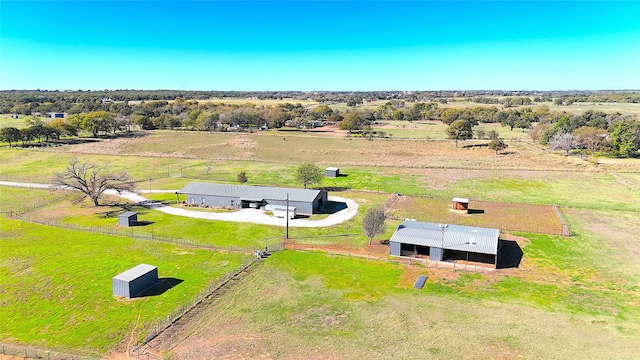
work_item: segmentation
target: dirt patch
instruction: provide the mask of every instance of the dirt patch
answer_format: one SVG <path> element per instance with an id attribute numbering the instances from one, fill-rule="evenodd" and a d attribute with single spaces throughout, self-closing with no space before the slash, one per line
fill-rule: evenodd
<path id="1" fill-rule="evenodd" d="M 412 218 L 422 221 L 494 228 L 510 231 L 528 232 L 548 234 L 561 234 L 563 225 L 551 206 L 522 204 L 500 203 L 481 201 L 470 201 L 468 213 L 451 211 L 451 199 L 423 198 L 400 196 L 388 213 L 398 219 Z"/>

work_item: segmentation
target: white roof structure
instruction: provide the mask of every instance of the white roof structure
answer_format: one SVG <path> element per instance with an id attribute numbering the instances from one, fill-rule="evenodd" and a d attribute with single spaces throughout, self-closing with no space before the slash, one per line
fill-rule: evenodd
<path id="1" fill-rule="evenodd" d="M 414 221 L 403 221 L 398 227 L 389 241 L 394 242 L 461 251 L 486 254 L 497 255 L 498 241 L 500 234 L 499 229 L 433 223 Z"/>
<path id="2" fill-rule="evenodd" d="M 464 203 L 469 203 L 469 199 L 467 198 L 453 198 L 452 200 L 453 202 Z"/>
<path id="3" fill-rule="evenodd" d="M 115 279 L 125 281 L 131 281 L 136 279 L 140 277 L 157 268 L 156 266 L 145 264 L 140 264 L 113 277 Z"/>
<path id="4" fill-rule="evenodd" d="M 336 171 L 340 169 L 337 167 L 327 167 L 326 170 L 332 171 Z"/>

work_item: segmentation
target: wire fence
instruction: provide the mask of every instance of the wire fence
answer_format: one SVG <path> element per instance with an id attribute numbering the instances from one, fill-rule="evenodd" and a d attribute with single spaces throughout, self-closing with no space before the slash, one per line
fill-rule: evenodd
<path id="1" fill-rule="evenodd" d="M 97 355 L 86 355 L 72 354 L 30 346 L 7 344 L 0 344 L 2 358 L 9 357 L 32 359 L 61 360 L 81 360 L 98 359 L 101 357 Z"/>
<path id="2" fill-rule="evenodd" d="M 456 271 L 475 272 L 473 273 L 485 272 L 500 273 L 500 269 L 496 269 L 490 265 L 484 266 L 480 266 L 464 262 L 460 262 L 456 260 L 452 261 L 435 261 L 424 258 L 412 257 L 396 257 L 382 256 L 378 254 L 373 254 L 369 252 L 366 254 L 344 250 L 327 249 L 320 247 L 309 246 L 292 243 L 286 247 L 286 249 L 304 252 L 318 252 L 327 254 L 330 256 L 338 256 L 362 259 L 373 261 L 399 264 L 410 265 L 421 265 L 427 268 L 447 268 Z"/>
<path id="3" fill-rule="evenodd" d="M 146 349 L 145 345 L 155 338 L 190 311 L 221 288 L 228 282 L 242 272 L 246 270 L 257 261 L 259 260 L 259 257 L 254 256 L 247 259 L 239 266 L 202 291 L 193 299 L 188 303 L 182 306 L 174 312 L 158 323 L 154 325 L 146 332 L 143 341 L 129 351 L 129 355 L 138 357 L 156 359 L 163 359 L 156 355 L 149 353 Z M 280 244 L 274 247 L 269 251 L 276 251 L 281 250 L 285 247 Z"/>
<path id="4" fill-rule="evenodd" d="M 8 212 L 5 216 L 9 219 L 19 220 L 42 225 L 94 233 L 113 236 L 119 236 L 145 240 L 157 241 L 179 245 L 210 249 L 211 250 L 241 253 L 252 253 L 263 248 L 251 247 L 243 247 L 231 245 L 224 246 L 209 244 L 190 239 L 178 238 L 154 234 L 153 232 L 149 233 L 136 233 L 134 228 L 121 228 L 99 227 L 85 226 L 45 219 L 31 217 L 12 212 Z M 281 237 L 271 237 L 261 240 L 266 243 L 267 251 L 276 251 L 283 245 L 279 244 L 268 244 L 268 240 L 277 239 Z"/>
<path id="5" fill-rule="evenodd" d="M 561 235 L 565 236 L 569 236 L 572 234 L 568 225 L 565 221 L 562 214 L 559 210 L 555 203 L 554 205 L 553 203 L 553 209 L 556 214 L 558 217 L 562 224 L 562 231 Z"/>

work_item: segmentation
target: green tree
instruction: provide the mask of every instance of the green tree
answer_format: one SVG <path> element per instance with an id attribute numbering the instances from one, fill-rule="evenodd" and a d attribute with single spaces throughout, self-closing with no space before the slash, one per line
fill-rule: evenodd
<path id="1" fill-rule="evenodd" d="M 488 148 L 496 151 L 496 155 L 498 155 L 498 152 L 507 148 L 509 146 L 501 139 L 494 139 L 488 144 Z"/>
<path id="2" fill-rule="evenodd" d="M 304 163 L 299 165 L 296 169 L 295 173 L 295 177 L 296 181 L 303 184 L 305 189 L 306 189 L 308 185 L 318 183 L 322 180 L 323 174 L 322 170 L 316 165 L 312 163 Z"/>
<path id="3" fill-rule="evenodd" d="M 350 133 L 361 130 L 366 121 L 362 117 L 359 112 L 355 111 L 351 111 L 346 113 L 345 113 L 343 118 L 340 122 L 339 129 L 344 130 L 348 130 Z"/>
<path id="4" fill-rule="evenodd" d="M 362 227 L 364 234 L 368 237 L 370 246 L 372 243 L 372 239 L 377 235 L 383 234 L 386 230 L 386 217 L 385 212 L 383 206 L 379 206 L 372 208 L 368 209 L 366 213 L 363 220 Z"/>
<path id="5" fill-rule="evenodd" d="M 20 130 L 14 127 L 5 127 L 7 128 L 2 128 L 0 131 L 0 137 L 1 135 L 3 141 L 5 141 L 9 142 L 9 146 L 11 147 L 13 143 L 17 143 L 20 139 L 21 141 L 21 135 Z"/>
<path id="6" fill-rule="evenodd" d="M 94 111 L 85 115 L 82 121 L 82 128 L 85 130 L 90 131 L 95 138 L 101 132 L 106 134 L 111 128 L 115 120 L 114 114 L 104 111 Z"/>
<path id="7" fill-rule="evenodd" d="M 623 120 L 615 123 L 611 128 L 610 134 L 611 138 L 611 143 L 615 155 L 619 157 L 630 157 L 636 155 L 638 150 L 640 149 L 640 121 L 636 120 Z"/>
<path id="8" fill-rule="evenodd" d="M 237 181 L 242 184 L 245 184 L 248 180 L 248 179 L 245 172 L 243 171 L 239 173 L 238 173 L 237 177 Z"/>
<path id="9" fill-rule="evenodd" d="M 520 120 L 520 115 L 515 112 L 511 112 L 501 123 L 502 126 L 509 126 L 511 131 L 512 131 L 515 126 L 517 125 Z"/>
<path id="10" fill-rule="evenodd" d="M 472 125 L 470 121 L 464 120 L 455 120 L 449 127 L 446 131 L 447 134 L 450 139 L 455 139 L 455 145 L 457 148 L 459 140 L 467 140 L 473 138 L 473 134 Z"/>

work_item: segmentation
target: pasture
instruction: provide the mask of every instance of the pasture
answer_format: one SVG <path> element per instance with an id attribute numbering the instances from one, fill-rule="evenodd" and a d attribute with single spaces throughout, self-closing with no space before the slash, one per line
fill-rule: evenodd
<path id="1" fill-rule="evenodd" d="M 143 195 L 167 203 L 175 202 L 175 194 L 144 194 L 149 189 L 177 190 L 192 181 L 235 183 L 238 172 L 245 171 L 251 185 L 297 186 L 292 172 L 300 162 L 313 162 L 322 167 L 338 165 L 345 176 L 325 179 L 313 187 L 328 189 L 330 194 L 354 199 L 360 206 L 359 214 L 351 220 L 329 228 L 291 228 L 290 235 L 296 245 L 383 255 L 389 250 L 378 242 L 389 238 L 399 221 L 388 221 L 387 231 L 370 246 L 360 227 L 367 208 L 386 202 L 392 193 L 407 195 L 390 210 L 394 217 L 449 222 L 451 197 L 468 197 L 486 212 L 457 218 L 463 223 L 491 226 L 493 219 L 533 226 L 555 227 L 558 219 L 549 211 L 551 203 L 559 205 L 575 236 L 569 238 L 520 232 L 504 235 L 519 244 L 524 254 L 519 268 L 501 270 L 497 273 L 470 274 L 438 269 L 294 251 L 276 252 L 172 340 L 157 345 L 159 353 L 177 359 L 200 358 L 203 351 L 214 356 L 285 358 L 414 358 L 426 355 L 439 358 L 570 358 L 578 352 L 586 358 L 632 359 L 640 349 L 640 307 L 637 233 L 640 197 L 640 162 L 636 159 L 600 159 L 598 165 L 538 147 L 525 137 L 506 141 L 510 147 L 499 155 L 481 146 L 482 140 L 462 142 L 457 149 L 451 141 L 443 141 L 437 125 L 388 122 L 384 131 L 398 131 L 388 140 L 338 136 L 325 133 L 271 131 L 259 134 L 235 134 L 156 131 L 129 138 L 105 139 L 38 150 L 2 148 L 0 180 L 46 183 L 74 157 L 110 165 L 110 169 L 130 171 Z M 9 322 L 1 328 L 0 341 L 97 354 L 121 348 L 145 326 L 164 317 L 239 263 L 241 256 L 170 244 L 68 230 L 2 219 L 0 223 L 0 276 L 3 311 L 10 308 Z M 72 193 L 0 187 L 0 211 L 26 211 L 24 216 L 78 226 L 116 229 L 117 214 L 125 210 L 139 211 L 139 219 L 150 223 L 132 231 L 184 239 L 200 244 L 263 247 L 266 240 L 280 243 L 284 229 L 278 227 L 182 218 L 139 207 L 118 198 L 106 198 L 105 206 L 93 207 Z M 111 298 L 110 277 L 142 261 L 159 266 L 160 275 L 185 280 L 161 295 L 125 302 Z M 425 290 L 419 291 L 409 288 L 418 274 L 430 275 Z M 493 125 L 504 134 L 510 130 Z M 98 320 L 95 314 L 109 314 Z"/>
<path id="2" fill-rule="evenodd" d="M 239 254 L 225 254 L 189 247 L 94 234 L 31 224 L 15 220 L 0 219 L 0 276 L 3 320 L 0 342 L 21 343 L 48 348 L 94 354 L 102 354 L 118 345 L 125 346 L 130 342 L 135 343 L 148 327 L 163 319 L 192 298 L 205 287 L 241 263 L 243 256 Z M 160 293 L 130 300 L 112 297 L 111 277 L 140 263 L 158 265 L 159 278 L 172 280 L 173 288 L 164 288 Z"/>
<path id="3" fill-rule="evenodd" d="M 522 204 L 495 203 L 471 200 L 468 213 L 458 213 L 451 211 L 451 199 L 425 198 L 399 197 L 388 211 L 388 214 L 400 219 L 411 218 L 421 221 L 496 228 L 504 230 L 535 233 L 562 234 L 562 223 L 551 206 Z"/>
<path id="4" fill-rule="evenodd" d="M 570 358 L 579 353 L 582 358 L 633 359 L 640 348 L 637 342 L 639 327 L 638 298 L 629 299 L 625 295 L 562 284 L 543 283 L 511 277 L 498 277 L 490 275 L 449 273 L 417 266 L 409 267 L 337 257 L 330 257 L 325 254 L 288 251 L 276 254 L 205 311 L 205 315 L 189 324 L 186 329 L 168 341 L 151 344 L 153 350 L 167 354 L 176 359 L 198 359 L 204 352 L 209 356 L 224 357 L 231 353 L 240 358 L 363 358 L 384 359 L 433 357 L 478 359 L 489 358 Z M 430 278 L 423 290 L 410 289 L 417 274 L 427 274 Z"/>

